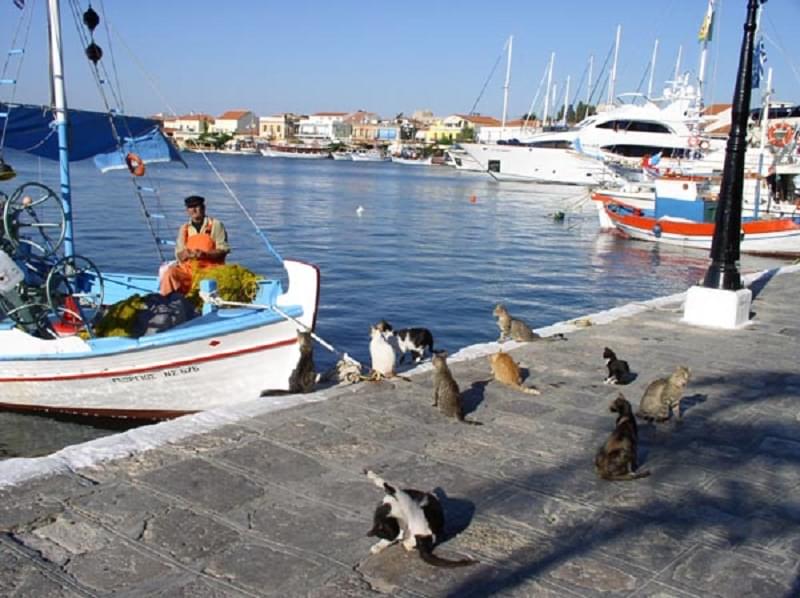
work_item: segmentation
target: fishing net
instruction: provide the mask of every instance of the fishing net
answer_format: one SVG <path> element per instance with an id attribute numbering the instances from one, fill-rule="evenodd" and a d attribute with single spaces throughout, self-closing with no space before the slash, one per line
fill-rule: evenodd
<path id="1" fill-rule="evenodd" d="M 227 301 L 250 303 L 255 299 L 258 289 L 258 283 L 263 277 L 238 264 L 227 264 L 195 271 L 191 288 L 186 298 L 198 308 L 202 308 L 203 302 L 199 294 L 199 285 L 201 280 L 207 279 L 214 280 L 217 285 L 217 291 L 220 298 Z"/>

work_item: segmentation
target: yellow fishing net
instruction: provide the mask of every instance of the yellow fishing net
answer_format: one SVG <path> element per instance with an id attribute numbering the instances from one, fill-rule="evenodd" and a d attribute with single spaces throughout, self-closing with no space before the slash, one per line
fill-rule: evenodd
<path id="1" fill-rule="evenodd" d="M 199 295 L 199 282 L 204 279 L 216 280 L 218 293 L 222 300 L 249 303 L 255 299 L 258 289 L 258 283 L 263 277 L 238 264 L 227 264 L 197 271 L 194 276 L 192 287 L 186 297 L 198 310 L 202 308 L 203 302 Z M 142 296 L 135 294 L 110 306 L 104 316 L 94 327 L 95 337 L 132 337 L 141 323 L 140 313 L 148 309 L 147 303 Z M 85 331 L 80 336 L 89 337 Z"/>
<path id="2" fill-rule="evenodd" d="M 186 297 L 199 309 L 203 306 L 203 302 L 199 295 L 199 285 L 201 280 L 208 279 L 216 281 L 218 294 L 224 301 L 231 301 L 249 303 L 255 299 L 258 289 L 258 283 L 263 277 L 238 264 L 226 264 L 196 271 L 192 282 L 192 286 Z"/>

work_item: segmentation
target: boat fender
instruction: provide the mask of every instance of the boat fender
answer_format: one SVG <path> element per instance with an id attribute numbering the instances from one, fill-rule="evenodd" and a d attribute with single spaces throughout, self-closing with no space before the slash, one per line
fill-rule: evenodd
<path id="1" fill-rule="evenodd" d="M 132 152 L 130 152 L 126 155 L 125 160 L 126 164 L 129 170 L 134 176 L 139 177 L 143 176 L 145 173 L 145 165 L 142 159 L 136 154 Z"/>
<path id="2" fill-rule="evenodd" d="M 768 141 L 771 146 L 778 148 L 786 147 L 793 139 L 795 131 L 793 126 L 787 122 L 778 122 L 769 127 L 767 134 Z"/>
<path id="3" fill-rule="evenodd" d="M 660 238 L 662 231 L 661 225 L 657 223 L 653 225 L 652 231 L 653 233 L 656 238 Z"/>

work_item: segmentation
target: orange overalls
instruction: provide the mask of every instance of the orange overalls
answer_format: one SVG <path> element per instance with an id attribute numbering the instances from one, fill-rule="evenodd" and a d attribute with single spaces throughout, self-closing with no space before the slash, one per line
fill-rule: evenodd
<path id="1" fill-rule="evenodd" d="M 160 294 L 167 295 L 175 290 L 185 294 L 190 290 L 195 272 L 202 269 L 224 264 L 225 256 L 218 258 L 192 258 L 173 265 L 166 269 L 161 278 L 160 285 Z M 197 234 L 189 236 L 188 231 L 189 224 L 184 224 L 182 230 L 184 245 L 187 250 L 196 250 L 207 252 L 216 249 L 216 245 L 211 235 L 213 220 L 209 217 L 205 228 Z"/>

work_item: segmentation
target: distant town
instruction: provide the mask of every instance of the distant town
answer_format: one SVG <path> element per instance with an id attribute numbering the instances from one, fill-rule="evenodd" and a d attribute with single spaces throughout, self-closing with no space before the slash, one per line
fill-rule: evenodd
<path id="1" fill-rule="evenodd" d="M 417 110 L 410 117 L 401 113 L 390 119 L 383 118 L 376 113 L 360 110 L 353 112 L 319 112 L 308 115 L 285 113 L 269 116 L 259 116 L 248 110 L 230 110 L 217 117 L 202 113 L 193 113 L 171 117 L 155 115 L 162 122 L 165 133 L 182 149 L 254 150 L 267 145 L 294 145 L 328 147 L 369 147 L 399 150 L 404 147 L 429 148 L 461 142 L 495 143 L 500 140 L 507 140 L 543 129 L 543 123 L 533 114 L 505 121 L 494 117 L 477 114 L 454 114 L 440 117 L 427 110 Z M 706 108 L 705 130 L 707 134 L 727 135 L 730 112 L 730 105 L 713 105 Z M 588 106 L 580 102 L 575 109 L 570 105 L 565 119 L 563 109 L 547 122 L 545 129 L 565 128 L 604 107 Z"/>

